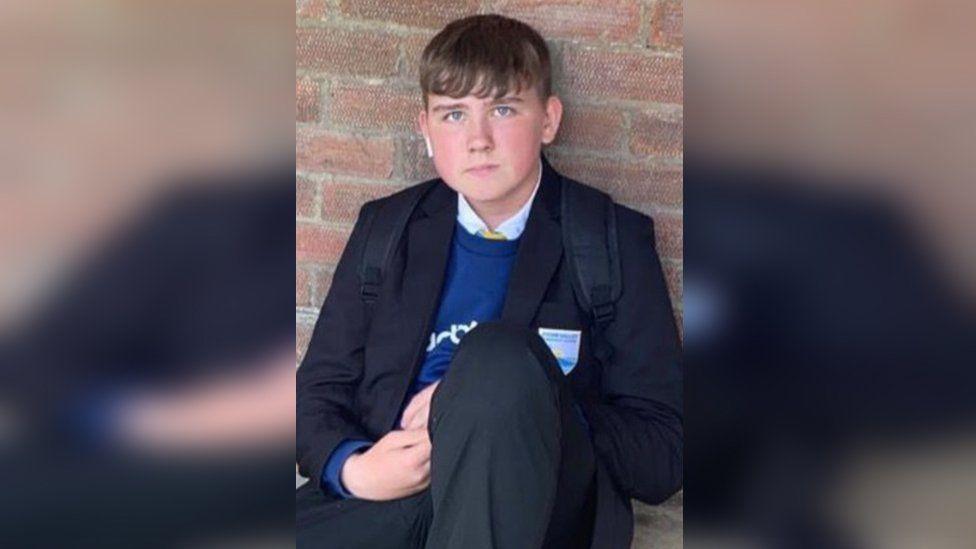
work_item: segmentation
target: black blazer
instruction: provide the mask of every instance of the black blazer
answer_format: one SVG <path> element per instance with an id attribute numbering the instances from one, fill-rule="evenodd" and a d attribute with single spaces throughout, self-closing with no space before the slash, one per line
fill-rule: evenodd
<path id="1" fill-rule="evenodd" d="M 594 359 L 589 334 L 590 318 L 575 300 L 562 247 L 560 219 L 560 175 L 544 161 L 544 171 L 516 257 L 501 320 L 531 326 L 582 330 L 579 362 L 567 377 L 590 426 L 597 457 L 597 509 L 593 547 L 630 548 L 633 524 L 630 498 L 657 504 L 676 492 L 682 484 L 683 442 L 680 349 L 667 289 L 655 250 L 652 219 L 629 208 L 616 205 L 622 276 L 622 295 L 606 336 L 614 350 L 613 361 L 604 368 Z M 358 268 L 364 244 L 363 213 L 383 201 L 403 199 L 403 192 L 365 204 L 339 262 L 298 375 L 297 410 L 297 447 L 300 472 L 317 483 L 329 455 L 344 438 L 378 439 L 392 429 L 410 384 L 424 358 L 422 353 L 435 317 L 457 215 L 457 193 L 437 179 L 412 216 L 388 270 L 369 327 L 361 298 Z"/>

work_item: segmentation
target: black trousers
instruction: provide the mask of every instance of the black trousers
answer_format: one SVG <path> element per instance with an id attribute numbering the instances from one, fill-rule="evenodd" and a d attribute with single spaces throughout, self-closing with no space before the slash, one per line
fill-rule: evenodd
<path id="1" fill-rule="evenodd" d="M 595 494 L 595 459 L 589 436 L 574 405 L 570 388 L 554 356 L 539 335 L 527 328 L 498 323 L 484 323 L 465 335 L 454 355 L 451 366 L 432 397 L 428 428 L 432 443 L 430 487 L 412 496 L 383 502 L 355 499 L 334 501 L 324 495 L 314 479 L 297 491 L 297 547 L 302 548 L 385 548 L 478 549 L 561 548 L 588 547 L 592 529 Z"/>

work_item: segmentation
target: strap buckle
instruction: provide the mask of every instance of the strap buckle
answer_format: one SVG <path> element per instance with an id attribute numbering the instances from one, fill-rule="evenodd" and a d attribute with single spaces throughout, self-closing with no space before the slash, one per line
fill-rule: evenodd
<path id="1" fill-rule="evenodd" d="M 606 285 L 600 285 L 593 288 L 591 293 L 592 309 L 595 322 L 601 326 L 612 320 L 615 314 L 615 306 L 611 298 L 611 294 L 610 287 Z"/>
<path id="2" fill-rule="evenodd" d="M 615 306 L 611 301 L 606 303 L 596 304 L 593 308 L 594 320 L 601 325 L 609 322 L 615 315 Z"/>
<path id="3" fill-rule="evenodd" d="M 369 267 L 364 271 L 361 287 L 361 296 L 363 300 L 370 304 L 376 301 L 379 295 L 381 278 L 379 269 L 375 267 Z"/>

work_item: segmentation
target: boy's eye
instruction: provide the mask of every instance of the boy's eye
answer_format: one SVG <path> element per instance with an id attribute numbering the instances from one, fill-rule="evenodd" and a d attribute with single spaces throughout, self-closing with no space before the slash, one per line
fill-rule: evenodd
<path id="1" fill-rule="evenodd" d="M 514 109 L 508 106 L 499 106 L 494 110 L 501 116 L 508 116 L 514 113 Z"/>
<path id="2" fill-rule="evenodd" d="M 459 121 L 463 113 L 460 111 L 451 111 L 445 115 L 444 120 L 451 121 Z"/>

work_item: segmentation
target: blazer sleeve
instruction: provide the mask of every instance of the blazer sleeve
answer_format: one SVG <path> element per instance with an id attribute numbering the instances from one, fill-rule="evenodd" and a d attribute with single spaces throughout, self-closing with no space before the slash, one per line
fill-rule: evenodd
<path id="1" fill-rule="evenodd" d="M 681 488 L 683 473 L 682 376 L 680 361 L 681 351 L 668 292 L 654 245 L 654 231 L 651 219 L 632 210 L 618 206 L 618 234 L 621 265 L 622 295 L 616 306 L 616 315 L 604 333 L 613 349 L 612 362 L 603 368 L 601 396 L 580 402 L 591 429 L 591 434 L 596 453 L 621 491 L 628 496 L 650 504 L 661 503 Z"/>
<path id="2" fill-rule="evenodd" d="M 372 440 L 364 430 L 354 409 L 354 396 L 362 376 L 366 335 L 366 320 L 365 307 L 361 299 L 358 269 L 366 238 L 365 221 L 371 208 L 375 207 L 375 202 L 369 202 L 362 207 L 353 230 L 334 273 L 330 289 L 319 314 L 306 354 L 297 372 L 297 406 L 296 429 L 297 458 L 300 474 L 311 479 L 321 479 L 329 456 L 341 442 L 348 439 Z"/>

